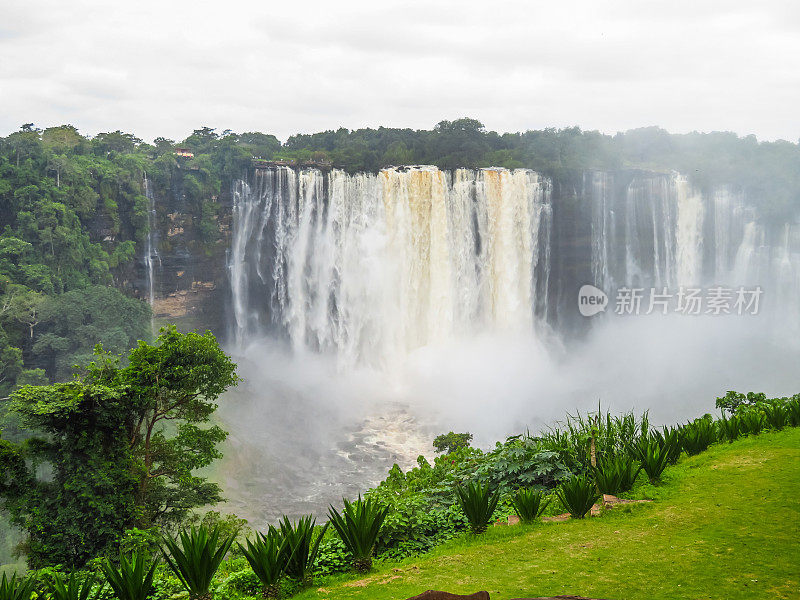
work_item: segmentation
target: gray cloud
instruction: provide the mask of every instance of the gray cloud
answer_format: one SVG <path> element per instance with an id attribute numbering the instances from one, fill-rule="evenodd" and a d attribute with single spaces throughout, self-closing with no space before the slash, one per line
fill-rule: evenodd
<path id="1" fill-rule="evenodd" d="M 675 131 L 723 129 L 768 139 L 800 137 L 800 123 L 795 115 L 800 97 L 800 9 L 796 2 L 695 1 L 565 2 L 555 5 L 536 2 L 375 2 L 310 0 L 290 5 L 267 2 L 140 2 L 132 6 L 91 0 L 4 0 L 0 10 L 0 134 L 7 134 L 30 120 L 42 127 L 71 122 L 87 134 L 122 128 L 148 140 L 159 135 L 180 139 L 200 126 L 272 132 L 284 139 L 290 134 L 330 128 L 372 126 L 430 127 L 442 118 L 471 115 L 500 131 L 573 125 L 610 132 L 654 123 Z"/>

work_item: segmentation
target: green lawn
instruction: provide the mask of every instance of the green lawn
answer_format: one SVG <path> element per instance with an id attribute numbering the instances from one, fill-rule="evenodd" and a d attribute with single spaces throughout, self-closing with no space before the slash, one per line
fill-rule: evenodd
<path id="1" fill-rule="evenodd" d="M 652 503 L 612 509 L 598 518 L 525 527 L 497 527 L 476 538 L 462 538 L 441 547 L 422 558 L 396 563 L 384 563 L 366 578 L 342 577 L 320 580 L 296 599 L 403 599 L 429 589 L 440 589 L 462 594 L 487 589 L 493 599 L 571 594 L 616 600 L 800 598 L 800 427 L 777 433 L 767 433 L 730 444 L 715 445 L 697 457 L 685 458 L 666 472 L 664 484 L 657 488 L 645 484 L 635 493 L 656 498 Z"/>

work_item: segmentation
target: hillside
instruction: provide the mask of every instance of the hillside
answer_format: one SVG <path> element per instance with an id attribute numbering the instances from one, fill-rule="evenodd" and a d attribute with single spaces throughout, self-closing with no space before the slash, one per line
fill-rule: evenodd
<path id="1" fill-rule="evenodd" d="M 302 599 L 403 599 L 433 588 L 462 594 L 488 589 L 492 599 L 568 594 L 623 600 L 773 598 L 799 598 L 800 502 L 800 429 L 793 429 L 746 438 L 730 444 L 717 444 L 698 456 L 685 458 L 665 473 L 664 483 L 656 489 L 648 484 L 633 490 L 638 497 L 651 497 L 655 502 L 612 509 L 599 518 L 526 527 L 495 527 L 479 538 L 462 538 L 438 548 L 423 559 L 383 564 L 368 578 L 341 577 L 318 581 L 315 587 L 296 597 Z"/>

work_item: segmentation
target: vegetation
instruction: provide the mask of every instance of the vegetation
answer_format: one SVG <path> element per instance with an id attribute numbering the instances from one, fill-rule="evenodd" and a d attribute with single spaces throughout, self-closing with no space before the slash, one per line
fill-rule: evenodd
<path id="1" fill-rule="evenodd" d="M 129 558 L 121 555 L 117 566 L 111 560 L 106 559 L 100 563 L 101 570 L 107 582 L 118 600 L 146 600 L 152 593 L 154 589 L 153 581 L 158 562 L 153 560 L 148 564 L 148 556 L 143 552 L 136 552 Z"/>
<path id="2" fill-rule="evenodd" d="M 331 505 L 329 512 L 330 522 L 353 557 L 353 569 L 359 572 L 368 572 L 372 566 L 372 558 L 380 531 L 387 514 L 388 508 L 380 506 L 374 498 L 368 498 L 364 500 L 359 496 L 358 500 L 353 503 L 343 498 L 344 508 L 341 514 Z"/>
<path id="3" fill-rule="evenodd" d="M 62 564 L 74 569 L 111 549 L 125 530 L 177 523 L 194 508 L 220 500 L 219 487 L 194 473 L 220 456 L 217 446 L 227 435 L 217 425 L 208 425 L 219 395 L 237 381 L 234 365 L 219 347 L 212 334 L 182 334 L 170 328 L 163 330 L 155 344 L 141 343 L 130 353 L 126 367 L 98 348 L 83 377 L 67 383 L 22 387 L 13 394 L 9 409 L 33 437 L 17 443 L 0 439 L 0 457 L 7 468 L 0 475 L 0 498 L 13 521 L 28 535 L 25 548 L 30 567 Z M 46 467 L 52 474 L 51 479 L 39 476 Z"/>
<path id="4" fill-rule="evenodd" d="M 35 588 L 35 580 L 31 577 L 24 579 L 12 574 L 9 578 L 4 572 L 0 578 L 0 600 L 30 600 Z"/>
<path id="5" fill-rule="evenodd" d="M 471 433 L 454 433 L 452 431 L 446 434 L 442 434 L 436 437 L 433 442 L 433 446 L 437 453 L 443 453 L 450 454 L 460 449 L 469 447 L 473 437 Z"/>
<path id="6" fill-rule="evenodd" d="M 215 574 L 234 541 L 233 536 L 222 537 L 217 529 L 209 530 L 204 527 L 197 528 L 193 527 L 189 530 L 180 532 L 178 540 L 165 538 L 164 542 L 165 548 L 163 552 L 166 562 L 189 593 L 190 600 L 209 600 L 212 596 L 210 590 Z"/>
<path id="7" fill-rule="evenodd" d="M 597 490 L 596 484 L 591 477 L 584 475 L 576 475 L 562 483 L 556 491 L 556 495 L 573 518 L 582 519 L 588 513 L 594 505 L 601 497 Z"/>
<path id="8" fill-rule="evenodd" d="M 101 596 L 103 591 L 102 587 L 96 586 L 96 579 L 94 575 L 88 575 L 77 572 L 73 572 L 65 577 L 57 573 L 52 574 L 47 584 L 50 594 L 52 600 L 97 600 Z"/>
<path id="9" fill-rule="evenodd" d="M 512 498 L 510 498 L 510 502 L 520 519 L 522 523 L 531 524 L 538 519 L 550 503 L 551 499 L 544 500 L 544 491 L 527 488 L 520 488 Z"/>
<path id="10" fill-rule="evenodd" d="M 280 581 L 285 572 L 286 566 L 290 557 L 285 553 L 287 541 L 276 534 L 276 530 L 272 529 L 269 535 L 259 533 L 254 541 L 246 540 L 246 546 L 239 544 L 239 548 L 247 560 L 251 568 L 263 586 L 263 593 L 266 598 L 278 598 L 280 594 Z"/>
<path id="11" fill-rule="evenodd" d="M 472 534 L 479 534 L 485 532 L 488 525 L 492 522 L 494 513 L 500 498 L 500 490 L 491 491 L 488 484 L 484 485 L 475 482 L 471 482 L 464 486 L 457 486 L 456 491 L 458 502 L 468 521 Z"/>
<path id="12" fill-rule="evenodd" d="M 642 468 L 641 464 L 637 464 L 636 459 L 627 453 L 626 455 L 612 455 L 601 458 L 594 472 L 594 479 L 598 489 L 601 493 L 615 495 L 629 491 L 633 486 L 638 475 Z"/>
<path id="13" fill-rule="evenodd" d="M 315 519 L 309 515 L 299 519 L 297 523 L 293 525 L 287 516 L 280 523 L 279 534 L 285 542 L 286 568 L 286 574 L 301 584 L 305 584 L 311 581 L 321 542 L 328 527 L 328 523 L 321 527 L 319 532 L 315 532 Z M 271 530 L 272 535 L 278 535 L 277 530 Z"/>

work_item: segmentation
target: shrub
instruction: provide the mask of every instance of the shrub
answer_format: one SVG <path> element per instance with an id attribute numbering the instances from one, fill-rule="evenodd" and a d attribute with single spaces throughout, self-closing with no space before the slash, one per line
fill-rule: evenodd
<path id="1" fill-rule="evenodd" d="M 667 464 L 676 464 L 682 452 L 682 445 L 680 437 L 680 428 L 665 426 L 662 431 L 658 430 L 653 430 L 651 434 L 654 440 L 658 443 L 662 450 L 667 453 Z"/>
<path id="2" fill-rule="evenodd" d="M 126 559 L 124 555 L 119 558 L 119 566 L 116 566 L 108 559 L 101 563 L 100 567 L 108 583 L 118 600 L 145 600 L 154 590 L 153 582 L 157 561 L 153 560 L 148 567 L 146 554 L 142 552 L 132 554 L 131 559 Z"/>
<path id="3" fill-rule="evenodd" d="M 65 577 L 57 573 L 52 573 L 47 582 L 47 586 L 49 589 L 51 600 L 97 600 L 103 592 L 103 586 L 96 586 L 96 578 L 92 575 L 82 575 L 73 571 L 70 575 Z"/>
<path id="4" fill-rule="evenodd" d="M 0 600 L 30 600 L 34 590 L 35 584 L 34 578 L 21 579 L 14 573 L 9 579 L 4 572 L 0 581 Z"/>
<path id="5" fill-rule="evenodd" d="M 384 521 L 388 512 L 388 507 L 382 507 L 373 497 L 362 500 L 360 494 L 358 500 L 352 503 L 343 498 L 344 508 L 341 514 L 331 505 L 329 511 L 330 522 L 339 535 L 346 547 L 353 554 L 353 569 L 358 572 L 368 572 L 372 565 L 372 555 Z"/>
<path id="6" fill-rule="evenodd" d="M 526 488 L 520 488 L 511 499 L 511 504 L 522 522 L 527 524 L 535 522 L 549 504 L 551 500 L 550 498 L 543 502 L 544 494 L 541 490 L 537 490 Z"/>
<path id="7" fill-rule="evenodd" d="M 436 437 L 433 442 L 433 446 L 437 453 L 442 453 L 449 454 L 459 449 L 469 447 L 473 438 L 472 434 L 468 432 L 464 433 L 454 433 L 452 431 L 446 434 L 442 434 Z"/>
<path id="8" fill-rule="evenodd" d="M 466 487 L 460 485 L 456 487 L 457 500 L 469 523 L 472 533 L 477 534 L 484 533 L 491 522 L 500 497 L 499 489 L 491 492 L 488 484 L 484 485 L 471 481 Z"/>
<path id="9" fill-rule="evenodd" d="M 573 518 L 584 518 L 601 496 L 598 492 L 594 481 L 591 477 L 584 475 L 577 475 L 563 482 L 556 491 L 558 498 Z"/>
<path id="10" fill-rule="evenodd" d="M 268 598 L 278 598 L 280 589 L 280 580 L 284 573 L 289 556 L 285 552 L 287 542 L 278 535 L 273 528 L 269 535 L 259 534 L 254 541 L 246 540 L 246 546 L 239 544 L 240 549 L 263 586 L 264 596 Z"/>
<path id="11" fill-rule="evenodd" d="M 715 424 L 710 417 L 703 417 L 685 425 L 680 430 L 681 445 L 690 457 L 706 450 L 713 442 L 717 440 L 717 433 Z"/>
<path id="12" fill-rule="evenodd" d="M 800 396 L 796 395 L 787 401 L 786 405 L 789 421 L 792 426 L 800 426 Z"/>
<path id="13" fill-rule="evenodd" d="M 742 434 L 741 423 L 739 417 L 734 414 L 729 419 L 723 411 L 717 423 L 718 440 L 732 442 L 739 438 Z"/>
<path id="14" fill-rule="evenodd" d="M 636 446 L 631 449 L 648 476 L 651 483 L 657 483 L 661 478 L 663 472 L 669 463 L 671 447 L 667 445 L 663 446 L 659 444 L 657 440 L 647 437 L 643 437 Z"/>
<path id="15" fill-rule="evenodd" d="M 767 424 L 775 430 L 781 430 L 789 423 L 790 417 L 789 412 L 783 403 L 775 400 L 774 402 L 764 403 L 761 407 L 764 413 Z"/>
<path id="16" fill-rule="evenodd" d="M 630 454 L 625 454 L 621 455 L 604 457 L 599 460 L 597 468 L 594 471 L 594 479 L 601 493 L 616 495 L 631 489 L 642 467 Z"/>
<path id="17" fill-rule="evenodd" d="M 223 559 L 228 552 L 234 540 L 234 536 L 221 537 L 219 529 L 215 528 L 210 530 L 203 526 L 197 528 L 193 526 L 190 530 L 184 530 L 180 532 L 178 540 L 165 538 L 164 543 L 166 547 L 163 552 L 168 565 L 189 593 L 189 599 L 206 600 L 211 598 L 210 588 L 214 577 Z"/>
<path id="18" fill-rule="evenodd" d="M 749 407 L 740 409 L 737 413 L 737 416 L 739 420 L 742 434 L 749 435 L 756 435 L 761 432 L 765 425 L 765 418 L 763 412 L 757 408 Z"/>
<path id="19" fill-rule="evenodd" d="M 293 525 L 285 515 L 280 523 L 280 532 L 273 527 L 269 528 L 272 535 L 279 535 L 286 543 L 284 552 L 287 556 L 286 571 L 287 576 L 303 584 L 310 582 L 319 550 L 320 543 L 329 524 L 325 524 L 315 538 L 314 534 L 315 526 L 315 519 L 309 515 L 298 520 L 297 525 Z"/>

